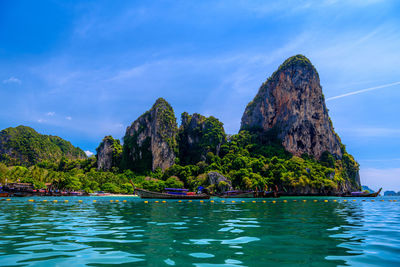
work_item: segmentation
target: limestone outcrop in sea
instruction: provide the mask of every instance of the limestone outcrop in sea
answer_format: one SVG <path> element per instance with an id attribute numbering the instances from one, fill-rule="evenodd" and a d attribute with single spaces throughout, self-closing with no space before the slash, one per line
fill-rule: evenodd
<path id="1" fill-rule="evenodd" d="M 136 120 L 126 130 L 124 138 L 122 161 L 122 168 L 134 170 L 138 172 L 143 172 L 149 170 L 155 171 L 158 168 L 164 170 L 175 163 L 175 151 L 177 147 L 176 138 L 178 130 L 175 115 L 173 109 L 166 100 L 159 98 L 148 112 L 147 111 Z"/>
<path id="2" fill-rule="evenodd" d="M 105 139 L 97 150 L 98 170 L 109 170 L 113 167 L 118 167 L 120 171 L 129 169 L 137 173 L 144 173 L 160 169 L 164 172 L 163 176 L 166 180 L 170 174 L 179 178 L 187 185 L 197 183 L 214 188 L 222 187 L 256 188 L 262 189 L 267 185 L 276 185 L 288 194 L 302 195 L 329 194 L 337 195 L 360 189 L 359 165 L 346 150 L 339 137 L 335 132 L 329 116 L 317 71 L 308 58 L 302 55 L 297 55 L 287 59 L 260 88 L 256 96 L 247 106 L 242 117 L 240 132 L 228 138 L 220 121 L 214 117 L 206 117 L 196 113 L 190 115 L 185 112 L 181 115 L 181 125 L 178 129 L 174 112 L 171 106 L 166 100 L 159 98 L 150 110 L 144 113 L 127 128 L 122 149 L 122 156 L 115 151 L 115 140 Z M 207 174 L 209 183 L 203 174 Z"/>
<path id="3" fill-rule="evenodd" d="M 279 68 L 266 82 L 262 84 L 258 92 L 253 101 L 248 104 L 242 117 L 241 125 L 241 129 L 260 130 L 263 132 L 273 132 L 281 141 L 286 150 L 297 156 L 300 156 L 305 153 L 313 156 L 319 159 L 324 152 L 326 151 L 334 155 L 338 158 L 342 158 L 342 152 L 340 146 L 340 141 L 333 128 L 325 102 L 317 71 L 308 59 L 301 55 L 297 55 L 286 60 Z"/>
<path id="4" fill-rule="evenodd" d="M 110 171 L 112 167 L 118 167 L 121 161 L 122 151 L 122 147 L 119 140 L 115 139 L 111 136 L 106 136 L 102 141 L 97 149 L 96 148 L 97 168 L 99 170 L 106 171 Z"/>

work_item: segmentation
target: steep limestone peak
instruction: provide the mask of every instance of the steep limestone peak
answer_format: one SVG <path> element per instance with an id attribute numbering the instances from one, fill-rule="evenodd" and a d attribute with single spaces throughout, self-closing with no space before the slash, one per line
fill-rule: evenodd
<path id="1" fill-rule="evenodd" d="M 342 154 L 340 141 L 334 130 L 329 118 L 328 111 L 326 107 L 317 71 L 308 59 L 304 56 L 300 55 L 296 55 L 286 60 L 260 88 L 253 101 L 248 104 L 242 118 L 241 129 L 245 129 L 249 130 L 256 129 L 259 131 L 266 132 L 273 130 L 281 141 L 286 150 L 295 155 L 300 156 L 305 153 L 313 156 L 319 159 L 323 152 L 327 151 L 340 159 Z"/>
<path id="2" fill-rule="evenodd" d="M 150 110 L 146 112 L 133 122 L 131 126 L 127 128 L 124 140 L 122 166 L 125 169 L 131 169 L 138 172 L 143 172 L 150 169 L 154 171 L 155 169 L 160 168 L 164 170 L 174 164 L 175 158 L 177 126 L 175 115 L 171 106 L 164 98 L 158 98 Z"/>
<path id="3" fill-rule="evenodd" d="M 312 69 L 316 71 L 315 67 L 313 65 L 309 59 L 303 55 L 299 54 L 286 59 L 283 63 L 282 63 L 278 69 L 278 71 L 291 68 L 297 68 L 301 67 L 308 68 Z"/>
<path id="4" fill-rule="evenodd" d="M 172 107 L 165 99 L 160 97 L 161 98 L 158 98 L 155 102 L 152 107 L 152 109 L 161 108 L 159 107 L 164 108 L 172 109 Z"/>
<path id="5" fill-rule="evenodd" d="M 122 147 L 119 140 L 118 139 L 114 139 L 110 134 L 109 136 L 105 136 L 99 146 L 96 150 L 97 154 L 96 153 L 97 163 L 97 169 L 100 170 L 107 171 L 111 170 L 112 167 L 119 167 L 121 158 L 122 151 Z"/>

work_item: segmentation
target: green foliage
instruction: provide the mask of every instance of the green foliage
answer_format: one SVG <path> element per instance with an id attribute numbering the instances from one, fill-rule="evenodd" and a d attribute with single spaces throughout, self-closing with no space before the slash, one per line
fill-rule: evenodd
<path id="1" fill-rule="evenodd" d="M 196 113 L 191 116 L 185 112 L 181 116 L 182 121 L 178 136 L 180 163 L 184 165 L 189 164 L 194 164 L 206 158 L 207 153 L 211 152 L 216 155 L 218 155 L 219 149 L 222 144 L 226 142 L 226 135 L 222 124 L 219 120 L 212 116 L 206 117 Z"/>
<path id="2" fill-rule="evenodd" d="M 122 156 L 121 169 L 124 170 L 129 169 L 138 173 L 144 174 L 151 170 L 152 170 L 152 164 L 153 160 L 151 150 L 151 136 L 146 136 L 144 141 L 138 142 L 140 134 L 153 130 L 148 128 L 153 124 L 155 124 L 157 128 L 157 133 L 161 138 L 162 141 L 166 142 L 171 150 L 175 152 L 177 149 L 177 143 L 175 138 L 177 130 L 177 124 L 173 109 L 167 101 L 161 98 L 159 98 L 150 110 L 146 112 L 137 119 L 132 126 L 137 122 L 139 125 L 138 130 L 130 134 L 125 135 Z"/>
<path id="3" fill-rule="evenodd" d="M 175 133 L 177 132 L 177 124 L 175 114 L 172 107 L 166 100 L 162 98 L 158 98 L 150 111 L 155 110 L 157 115 L 157 121 L 159 125 L 159 133 L 164 141 L 166 141 L 171 149 L 175 151 L 177 144 L 175 137 Z"/>
<path id="4" fill-rule="evenodd" d="M 44 161 L 57 162 L 61 157 L 65 157 L 69 159 L 82 159 L 86 158 L 85 152 L 78 148 L 74 147 L 70 142 L 66 141 L 59 137 L 55 136 L 38 134 L 33 128 L 23 126 L 19 126 L 14 128 L 11 127 L 3 130 L 0 133 L 0 151 L 5 151 L 0 154 L 0 160 L 10 166 L 15 165 L 31 166 L 40 162 Z"/>
<path id="5" fill-rule="evenodd" d="M 172 176 L 165 181 L 165 186 L 168 188 L 183 188 L 184 186 L 183 182 L 179 180 L 179 178 L 175 176 Z"/>
<path id="6" fill-rule="evenodd" d="M 335 160 L 334 156 L 327 151 L 324 151 L 321 156 L 320 161 L 322 164 L 328 167 L 333 168 L 335 167 Z"/>
<path id="7" fill-rule="evenodd" d="M 292 69 L 294 67 L 308 67 L 312 68 L 317 74 L 317 72 L 315 68 L 312 64 L 310 60 L 306 57 L 304 55 L 298 54 L 287 59 L 280 65 L 277 71 L 275 71 L 271 77 L 275 78 L 275 77 L 280 71 L 288 69 Z"/>
<path id="8" fill-rule="evenodd" d="M 120 167 L 123 149 L 122 145 L 120 144 L 120 140 L 116 139 L 115 139 L 110 135 L 104 137 L 98 148 L 96 148 L 96 158 L 97 158 L 100 151 L 104 146 L 108 145 L 111 147 L 112 153 L 112 159 L 111 166 L 116 167 Z"/>
<path id="9" fill-rule="evenodd" d="M 142 143 L 140 147 L 138 144 L 138 137 L 139 133 L 135 133 L 133 136 L 127 135 L 124 138 L 123 152 L 122 157 L 121 168 L 125 170 L 129 169 L 139 173 L 144 173 L 147 171 L 152 169 L 152 163 L 153 157 L 150 149 L 151 143 L 151 137 L 147 137 Z M 136 158 L 138 160 L 132 160 Z"/>
<path id="10" fill-rule="evenodd" d="M 211 191 L 215 191 L 217 187 L 226 187 L 227 183 L 222 181 L 217 185 L 209 185 L 207 174 L 211 171 L 217 171 L 229 179 L 234 188 L 260 190 L 277 187 L 282 191 L 301 192 L 304 188 L 328 191 L 336 189 L 345 182 L 351 182 L 353 186 L 357 185 L 359 166 L 352 156 L 347 153 L 345 146 L 341 145 L 343 155 L 340 159 L 325 151 L 319 160 L 309 155 L 294 156 L 285 150 L 277 136 L 277 128 L 266 132 L 260 129 L 243 129 L 237 134 L 227 138 L 223 128 L 223 124 L 213 117 L 206 117 L 196 114 L 183 113 L 181 126 L 178 133 L 179 153 L 174 165 L 164 171 L 160 169 L 152 170 L 151 138 L 147 137 L 138 144 L 138 136 L 146 130 L 145 125 L 141 124 L 139 130 L 131 135 L 125 135 L 123 148 L 119 141 L 107 135 L 100 146 L 107 142 L 111 142 L 113 153 L 113 168 L 109 171 L 96 171 L 96 157 L 78 159 L 71 150 L 70 143 L 64 143 L 62 139 L 49 136 L 43 136 L 26 127 L 9 128 L 0 132 L 0 146 L 18 148 L 19 157 L 2 153 L 2 158 L 6 164 L 0 162 L 0 182 L 30 182 L 37 188 L 44 188 L 46 183 L 51 183 L 60 189 L 83 190 L 90 192 L 101 190 L 114 193 L 133 193 L 132 181 L 136 187 L 161 192 L 165 187 L 197 189 L 198 185 L 206 187 Z M 149 116 L 157 110 L 157 118 L 162 138 L 175 150 L 177 143 L 175 139 L 176 123 L 172 108 L 165 100 L 159 98 L 150 111 L 141 116 Z M 302 57 L 293 59 L 301 64 L 308 64 Z M 288 61 L 286 67 L 296 63 Z M 41 138 L 47 138 L 45 143 Z M 41 150 L 42 145 L 47 150 Z"/>

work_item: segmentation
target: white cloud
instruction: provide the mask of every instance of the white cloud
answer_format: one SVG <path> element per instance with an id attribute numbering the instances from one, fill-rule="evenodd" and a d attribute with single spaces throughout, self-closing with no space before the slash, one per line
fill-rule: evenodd
<path id="1" fill-rule="evenodd" d="M 48 116 L 54 116 L 55 114 L 55 112 L 49 112 L 45 114 Z"/>
<path id="2" fill-rule="evenodd" d="M 46 120 L 42 119 L 38 119 L 37 122 L 40 123 L 46 122 Z"/>
<path id="3" fill-rule="evenodd" d="M 365 169 L 361 169 L 360 172 L 361 180 L 361 184 L 369 186 L 372 190 L 378 190 L 381 186 L 383 189 L 383 191 L 389 190 L 400 191 L 400 168 L 381 169 L 371 168 L 367 168 Z"/>
<path id="4" fill-rule="evenodd" d="M 70 116 L 65 117 L 66 120 L 72 120 L 72 117 Z"/>
<path id="5" fill-rule="evenodd" d="M 135 77 L 137 77 L 144 74 L 144 72 L 148 71 L 150 69 L 156 67 L 153 65 L 159 64 L 158 62 L 156 63 L 150 63 L 152 64 L 146 63 L 145 64 L 138 66 L 136 66 L 126 70 L 122 70 L 118 72 L 115 76 L 105 81 L 117 81 L 129 79 Z"/>
<path id="6" fill-rule="evenodd" d="M 93 155 L 94 153 L 90 151 L 86 150 L 88 151 L 84 151 L 87 156 L 89 157 Z"/>
<path id="7" fill-rule="evenodd" d="M 12 84 L 10 83 L 20 84 L 22 83 L 20 79 L 13 77 L 11 77 L 2 81 L 4 82 L 2 83 L 7 84 Z"/>
<path id="8" fill-rule="evenodd" d="M 396 85 L 400 85 L 400 82 L 395 82 L 393 83 L 388 84 L 372 87 L 368 88 L 359 90 L 344 94 L 332 97 L 327 98 L 326 101 L 328 101 L 336 99 L 345 97 L 362 93 L 376 90 L 384 88 L 391 87 Z"/>

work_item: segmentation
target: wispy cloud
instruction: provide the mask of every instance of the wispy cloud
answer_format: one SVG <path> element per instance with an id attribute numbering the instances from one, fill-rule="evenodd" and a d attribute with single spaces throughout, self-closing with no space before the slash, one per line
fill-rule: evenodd
<path id="1" fill-rule="evenodd" d="M 2 81 L 4 82 L 2 83 L 7 84 L 12 84 L 12 83 L 16 84 L 20 84 L 22 83 L 20 79 L 13 77 L 11 77 Z"/>
<path id="2" fill-rule="evenodd" d="M 72 117 L 71 116 L 67 116 L 66 118 L 65 116 L 65 119 L 70 121 L 71 119 L 72 121 Z"/>
<path id="3" fill-rule="evenodd" d="M 54 116 L 55 114 L 55 112 L 49 112 L 45 114 L 48 116 Z"/>
<path id="4" fill-rule="evenodd" d="M 89 157 L 93 155 L 94 155 L 94 153 L 88 150 L 84 151 L 87 156 Z"/>
<path id="5" fill-rule="evenodd" d="M 329 101 L 345 97 L 359 94 L 367 92 L 376 90 L 381 89 L 398 85 L 400 85 L 400 82 L 393 82 L 395 83 L 386 84 L 378 86 L 368 88 L 355 91 L 340 95 L 332 97 L 327 98 L 326 101 Z"/>

